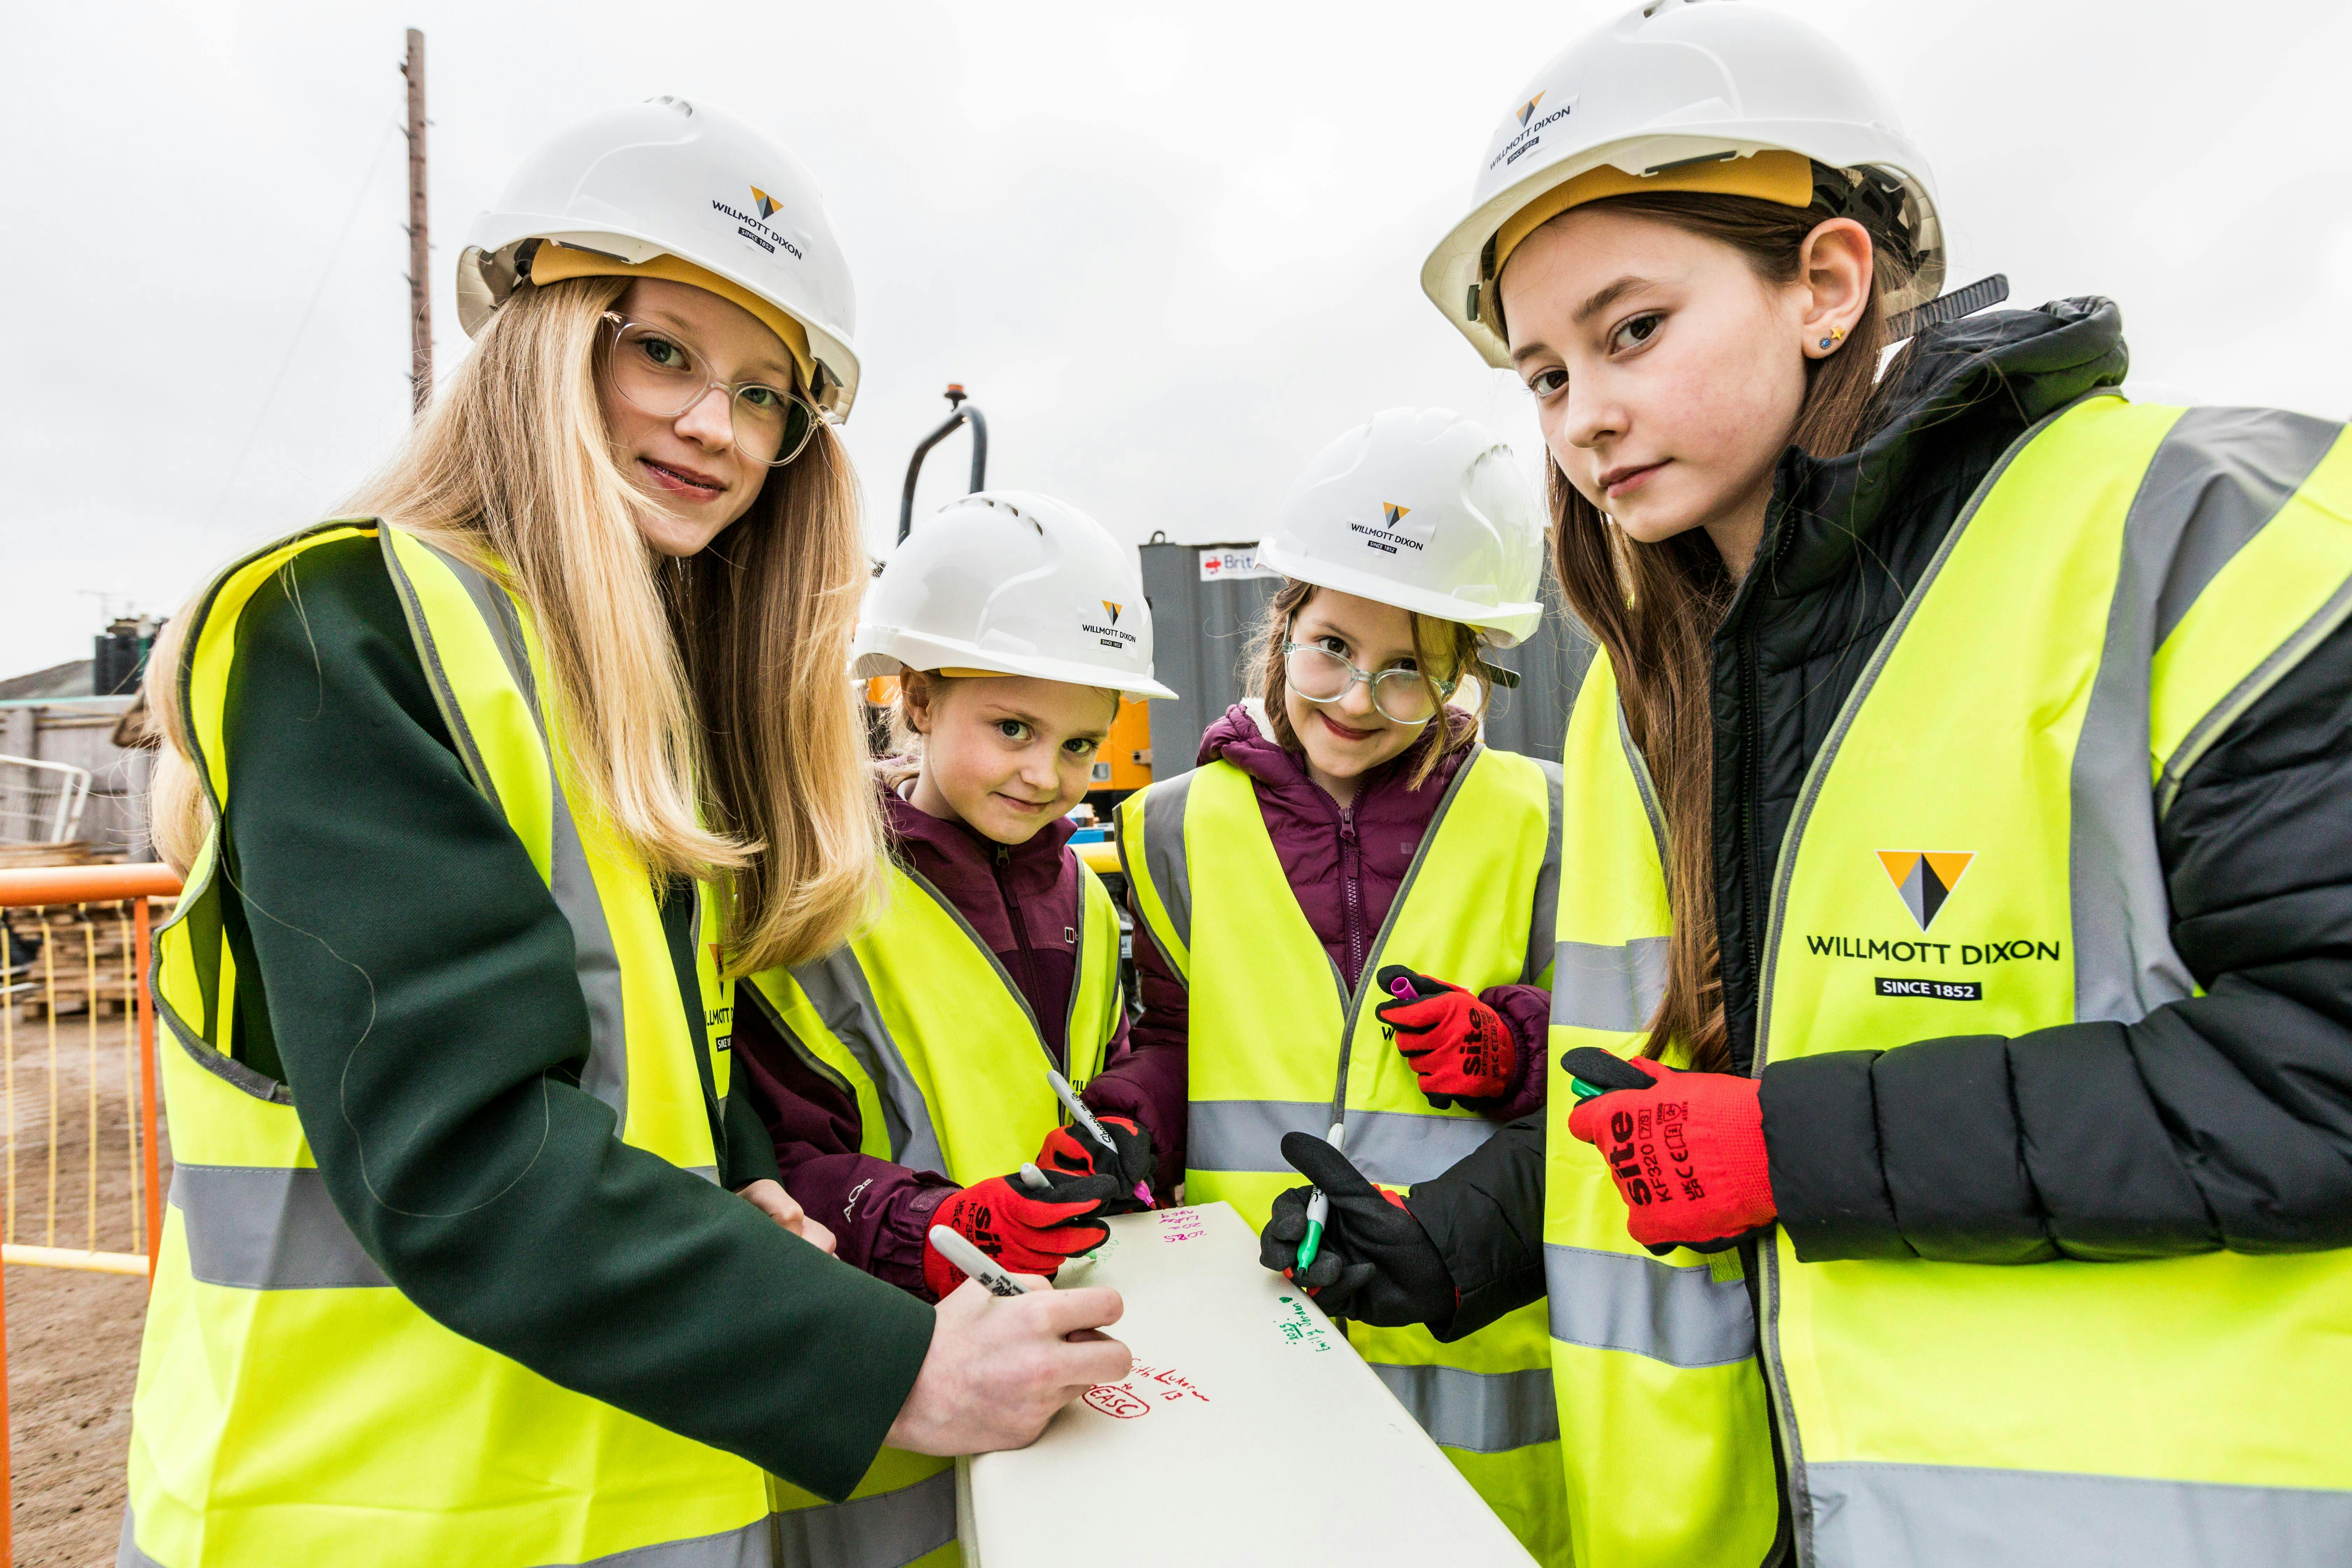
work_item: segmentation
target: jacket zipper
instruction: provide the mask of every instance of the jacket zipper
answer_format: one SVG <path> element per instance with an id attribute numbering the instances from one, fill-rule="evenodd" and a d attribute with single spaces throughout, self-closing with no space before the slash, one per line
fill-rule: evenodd
<path id="1" fill-rule="evenodd" d="M 1416 883 L 1430 848 L 1465 781 L 1486 749 L 1483 742 L 1471 750 L 1441 795 L 1396 891 L 1383 923 L 1357 965 L 1359 982 L 1370 956 L 1380 955 Z M 1342 1005 L 1339 1049 L 1332 1108 L 1333 1121 L 1345 1123 L 1353 1037 L 1367 992 L 1360 983 L 1351 986 L 1327 952 Z M 1350 952 L 1360 951 L 1361 910 L 1355 882 L 1348 882 Z M 1354 840 L 1355 831 L 1350 810 L 1340 807 L 1343 832 L 1343 878 L 1347 862 L 1344 851 Z"/>
<path id="2" fill-rule="evenodd" d="M 1361 872 L 1360 846 L 1350 806 L 1339 807 L 1340 863 L 1342 877 L 1344 915 L 1349 965 L 1349 976 L 1350 990 L 1360 990 L 1365 958 L 1360 878 Z"/>
<path id="3" fill-rule="evenodd" d="M 1740 802 L 1742 845 L 1739 870 L 1744 957 L 1751 978 L 1751 994 L 1764 951 L 1758 927 L 1763 910 L 1759 889 L 1767 886 L 1760 849 L 1756 802 L 1760 789 L 1759 742 L 1756 711 L 1761 701 L 1752 639 L 1743 633 L 1739 641 L 1740 699 L 1742 710 L 1743 759 Z M 1759 1019 L 1748 1044 L 1748 1063 L 1753 1063 Z M 1734 1063 L 1736 1070 L 1749 1064 Z"/>

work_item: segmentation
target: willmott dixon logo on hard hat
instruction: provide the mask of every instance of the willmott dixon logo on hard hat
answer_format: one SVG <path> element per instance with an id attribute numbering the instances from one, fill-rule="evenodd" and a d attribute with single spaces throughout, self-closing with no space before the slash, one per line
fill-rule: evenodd
<path id="1" fill-rule="evenodd" d="M 1929 929 L 1973 861 L 1975 852 L 1880 851 L 1876 855 L 1908 911 L 1922 932 Z"/>
<path id="2" fill-rule="evenodd" d="M 1100 646 L 1122 652 L 1136 648 L 1140 643 L 1137 635 L 1117 626 L 1124 605 L 1107 600 L 1098 600 L 1108 617 L 1104 623 L 1088 622 L 1081 619 L 1080 626 L 1082 631 L 1097 638 Z"/>
<path id="3" fill-rule="evenodd" d="M 1517 110 L 1517 119 L 1524 129 L 1546 94 L 1540 91 Z"/>
<path id="4" fill-rule="evenodd" d="M 1404 521 L 1415 509 L 1392 502 L 1381 502 L 1380 523 L 1350 521 L 1347 526 L 1365 548 L 1385 555 L 1397 556 L 1402 549 L 1410 549 L 1417 553 L 1424 552 L 1431 531 L 1425 516 L 1423 524 L 1404 526 Z"/>
<path id="5" fill-rule="evenodd" d="M 775 199 L 757 186 L 751 187 L 761 219 L 764 221 L 773 215 L 779 205 Z"/>

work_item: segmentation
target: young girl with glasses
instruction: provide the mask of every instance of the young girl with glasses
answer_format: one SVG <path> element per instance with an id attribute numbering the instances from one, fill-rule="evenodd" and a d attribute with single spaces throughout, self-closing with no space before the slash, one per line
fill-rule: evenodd
<path id="1" fill-rule="evenodd" d="M 1376 1180 L 1400 1187 L 1432 1175 L 1545 1100 L 1544 1045 L 1560 826 L 1556 770 L 1479 742 L 1479 720 L 1491 685 L 1508 678 L 1486 659 L 1531 635 L 1539 621 L 1540 516 L 1510 453 L 1479 426 L 1444 410 L 1393 410 L 1339 437 L 1307 468 L 1256 558 L 1289 579 L 1268 604 L 1252 658 L 1255 695 L 1210 726 L 1193 772 L 1161 780 L 1122 805 L 1119 840 L 1138 916 L 1137 960 L 1145 1008 L 1133 1053 L 1097 1080 L 1097 1098 L 1116 1104 L 1123 1085 L 1182 1084 L 1184 1125 L 1152 1130 L 1192 1202 L 1224 1199 L 1257 1226 L 1291 1181 L 1286 1140 L 1334 1131 Z M 1460 1344 L 1441 1347 L 1422 1330 L 1349 1329 L 1358 1348 L 1528 1548 L 1546 1559 L 1566 1540 L 1541 1315 L 1527 1311 Z"/>
<path id="2" fill-rule="evenodd" d="M 730 1083 L 735 973 L 814 959 L 845 938 L 876 895 L 881 840 L 844 668 L 864 567 L 852 471 L 827 419 L 846 415 L 856 384 L 847 273 L 812 180 L 782 147 L 711 106 L 667 98 L 598 116 L 559 135 L 516 176 L 460 259 L 459 297 L 477 345 L 399 455 L 340 518 L 270 545 L 225 571 L 175 619 L 149 679 L 171 740 L 155 783 L 154 840 L 188 879 L 155 969 L 176 1172 L 134 1409 L 124 1563 L 542 1563 L 661 1560 L 776 1563 L 771 1476 L 839 1500 L 888 1441 L 937 1455 L 1026 1444 L 1067 1397 L 1129 1367 L 1123 1346 L 1064 1340 L 1118 1315 L 1108 1290 L 994 1302 L 974 1286 L 931 1306 L 830 1258 L 831 1238 L 783 1196 L 767 1132 Z"/>

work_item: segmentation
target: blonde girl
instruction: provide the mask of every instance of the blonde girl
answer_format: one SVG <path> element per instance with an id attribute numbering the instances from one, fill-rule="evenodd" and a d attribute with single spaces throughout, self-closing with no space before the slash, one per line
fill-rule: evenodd
<path id="1" fill-rule="evenodd" d="M 1117 1316 L 1108 1292 L 996 1305 L 972 1289 L 933 1309 L 832 1259 L 829 1238 L 782 1195 L 765 1134 L 729 1089 L 733 972 L 811 958 L 844 938 L 874 895 L 878 838 L 842 670 L 862 568 L 850 468 L 831 427 L 855 395 L 848 279 L 813 182 L 789 153 L 711 105 L 668 98 L 591 118 L 540 150 L 476 228 L 458 280 L 476 348 L 401 455 L 351 510 L 236 563 L 197 595 L 155 661 L 150 700 L 170 726 L 154 836 L 189 880 L 155 970 L 177 1171 L 135 1405 L 122 1562 L 141 1564 L 773 1562 L 769 1471 L 834 1497 L 849 1490 L 884 1440 L 940 1454 L 1027 1441 L 1076 1387 L 1126 1368 L 1124 1350 L 1060 1337 Z"/>

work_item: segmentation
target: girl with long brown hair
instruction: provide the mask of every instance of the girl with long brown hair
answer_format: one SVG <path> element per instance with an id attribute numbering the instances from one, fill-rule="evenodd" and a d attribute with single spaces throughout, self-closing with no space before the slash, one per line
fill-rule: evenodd
<path id="1" fill-rule="evenodd" d="M 1363 1315 L 1463 1333 L 1502 1308 L 1547 1294 L 1579 1563 L 2306 1563 L 2352 1551 L 2352 1459 L 2336 1441 L 2352 1289 L 2352 1000 L 2344 944 L 2352 910 L 2352 447 L 2340 423 L 2270 410 L 2133 405 L 2117 307 L 2095 297 L 1979 316 L 1990 287 L 1939 301 L 1945 254 L 1933 177 L 1891 107 L 1835 43 L 1759 5 L 1653 0 L 1563 52 L 1521 91 L 1489 150 L 1474 210 L 1432 256 L 1423 282 L 1457 328 L 1528 386 L 1551 455 L 1555 554 L 1569 599 L 1598 644 L 1572 709 L 1552 1041 L 1573 1089 L 1397 1205 L 1331 1193 Z"/>
<path id="2" fill-rule="evenodd" d="M 155 968 L 176 1172 L 133 1417 L 126 1563 L 778 1562 L 772 1477 L 841 1499 L 883 1444 L 942 1455 L 1026 1443 L 1066 1398 L 1129 1365 L 1115 1342 L 1065 1342 L 1118 1314 L 1105 1290 L 997 1303 L 973 1286 L 931 1306 L 832 1259 L 833 1238 L 785 1196 L 765 1131 L 729 1082 L 735 973 L 819 956 L 869 914 L 878 890 L 878 826 L 845 669 L 864 566 L 850 467 L 832 427 L 856 391 L 847 272 L 808 174 L 768 137 L 708 105 L 668 98 L 592 118 L 541 149 L 476 228 L 459 278 L 474 351 L 391 465 L 339 519 L 276 542 L 222 573 L 175 622 L 150 678 L 171 742 L 155 795 L 155 839 L 189 879 Z"/>

